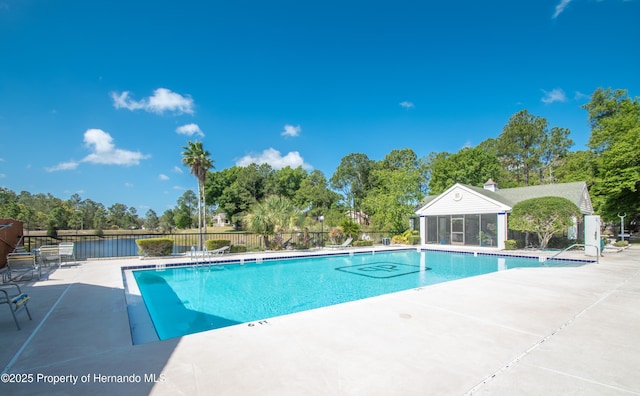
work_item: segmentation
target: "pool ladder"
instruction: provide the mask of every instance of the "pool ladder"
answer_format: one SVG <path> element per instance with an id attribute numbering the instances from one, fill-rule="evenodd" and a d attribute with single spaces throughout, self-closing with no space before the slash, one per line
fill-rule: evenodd
<path id="1" fill-rule="evenodd" d="M 555 258 L 561 254 L 575 247 L 580 247 L 578 246 L 584 247 L 588 246 L 597 248 L 596 249 L 597 254 L 596 256 L 596 260 L 599 265 L 599 258 L 601 253 L 599 247 L 595 245 L 587 244 L 572 244 L 572 245 L 564 249 L 547 259 L 547 261 Z"/>
<path id="2" fill-rule="evenodd" d="M 197 251 L 194 246 L 192 246 L 189 254 L 190 258 L 191 265 L 196 267 L 198 266 L 202 266 L 206 264 L 211 264 L 206 247 L 202 250 L 201 251 Z"/>

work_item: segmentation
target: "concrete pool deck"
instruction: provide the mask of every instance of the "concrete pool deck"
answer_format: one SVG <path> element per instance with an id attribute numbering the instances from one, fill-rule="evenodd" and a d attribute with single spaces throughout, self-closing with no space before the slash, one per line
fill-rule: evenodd
<path id="1" fill-rule="evenodd" d="M 43 281 L 20 283 L 30 296 L 31 322 L 24 313 L 17 314 L 22 330 L 18 331 L 7 309 L 0 305 L 0 362 L 3 372 L 0 393 L 15 395 L 51 394 L 64 395 L 147 395 L 503 395 L 577 394 L 582 395 L 640 395 L 640 246 L 633 246 L 619 253 L 605 253 L 599 264 L 586 264 L 578 267 L 526 268 L 508 270 L 236 326 L 140 345 L 132 345 L 121 266 L 156 264 L 156 260 L 129 259 L 89 261 L 51 271 Z M 562 257 L 579 257 L 570 252 Z"/>

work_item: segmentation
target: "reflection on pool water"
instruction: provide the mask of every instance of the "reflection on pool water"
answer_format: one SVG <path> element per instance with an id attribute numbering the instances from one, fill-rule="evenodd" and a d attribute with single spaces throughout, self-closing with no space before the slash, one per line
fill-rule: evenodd
<path id="1" fill-rule="evenodd" d="M 166 339 L 237 324 L 258 321 L 273 317 L 420 287 L 512 268 L 527 267 L 581 265 L 585 262 L 571 261 L 555 261 L 542 264 L 537 259 L 502 256 L 430 251 L 404 250 L 389 252 L 371 252 L 341 255 L 307 257 L 225 264 L 184 266 L 155 270 L 137 270 L 133 273 L 159 338 Z"/>

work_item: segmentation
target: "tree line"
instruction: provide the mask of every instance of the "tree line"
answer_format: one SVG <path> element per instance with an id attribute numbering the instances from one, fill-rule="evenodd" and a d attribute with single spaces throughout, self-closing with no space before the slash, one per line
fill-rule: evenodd
<path id="1" fill-rule="evenodd" d="M 167 210 L 160 216 L 151 209 L 142 218 L 134 208 L 118 203 L 108 207 L 75 194 L 66 201 L 47 194 L 16 193 L 6 188 L 0 188 L 0 217 L 11 217 L 23 221 L 30 228 L 65 229 L 125 229 L 142 227 L 167 231 L 203 226 L 216 213 L 223 213 L 238 229 L 247 226 L 244 221 L 261 202 L 272 196 L 283 197 L 307 218 L 307 223 L 316 226 L 321 218 L 327 227 L 338 225 L 346 218 L 363 223 L 374 230 L 398 234 L 406 230 L 416 207 L 427 194 L 436 195 L 457 182 L 481 187 L 490 178 L 502 188 L 577 181 L 587 182 L 596 212 L 607 221 L 617 220 L 618 213 L 626 213 L 627 225 L 636 225 L 640 208 L 640 102 L 623 90 L 598 88 L 584 106 L 591 129 L 587 150 L 574 151 L 569 129 L 548 124 L 546 119 L 522 110 L 510 117 L 499 134 L 473 147 L 466 147 L 454 153 L 434 152 L 420 159 L 411 148 L 391 150 L 382 160 L 375 161 L 363 153 L 350 153 L 343 158 L 329 178 L 319 170 L 307 171 L 301 168 L 274 169 L 268 164 L 254 164 L 213 170 L 213 161 L 200 142 L 191 142 L 184 148 L 183 162 L 198 179 L 198 193 L 188 190 L 178 199 L 174 208 Z"/>

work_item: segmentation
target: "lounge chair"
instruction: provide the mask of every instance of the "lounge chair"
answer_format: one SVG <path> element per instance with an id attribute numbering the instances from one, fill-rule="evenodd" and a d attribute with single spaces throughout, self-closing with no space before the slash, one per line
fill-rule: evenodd
<path id="1" fill-rule="evenodd" d="M 331 248 L 341 248 L 350 247 L 352 244 L 353 238 L 349 237 L 341 244 L 331 245 L 327 245 L 324 247 Z"/>
<path id="2" fill-rule="evenodd" d="M 59 267 L 61 263 L 60 250 L 58 245 L 43 245 L 37 250 L 38 254 L 38 258 L 41 263 L 46 266 L 50 263 L 57 263 Z"/>
<path id="3" fill-rule="evenodd" d="M 73 242 L 62 242 L 58 245 L 59 249 L 60 265 L 62 265 L 62 263 L 65 259 L 68 260 L 72 260 L 72 263 L 76 261 L 75 257 L 74 244 Z"/>
<path id="4" fill-rule="evenodd" d="M 209 251 L 204 250 L 208 256 L 210 256 L 223 255 L 226 251 L 230 249 L 230 246 L 225 246 L 223 247 Z"/>
<path id="5" fill-rule="evenodd" d="M 38 272 L 38 279 L 41 279 L 41 267 L 36 261 L 35 255 L 30 253 L 9 253 L 7 257 L 8 277 L 10 281 L 18 278 L 29 272 L 31 273 L 31 279 L 33 279 L 35 273 Z"/>
<path id="6" fill-rule="evenodd" d="M 205 249 L 203 253 L 203 258 L 207 257 L 216 256 L 222 256 L 225 252 L 231 248 L 231 246 L 223 246 L 223 247 L 211 250 L 207 250 Z"/>
<path id="7" fill-rule="evenodd" d="M 285 249 L 289 250 L 293 248 L 292 239 L 293 238 L 289 238 L 288 240 L 281 244 L 282 248 Z"/>
<path id="8" fill-rule="evenodd" d="M 200 251 L 195 250 L 195 248 L 191 250 L 187 253 L 185 253 L 189 255 L 191 261 L 205 260 L 207 258 L 211 256 L 215 256 L 224 254 L 228 250 L 230 249 L 230 246 L 226 246 L 219 248 L 209 251 L 205 246 L 204 250 Z"/>
<path id="9" fill-rule="evenodd" d="M 9 307 L 15 323 L 19 331 L 20 327 L 15 314 L 20 311 L 24 309 L 27 313 L 30 320 L 33 320 L 28 309 L 27 304 L 30 297 L 26 294 L 21 292 L 19 285 L 15 284 L 0 285 L 0 304 L 7 304 Z"/>

